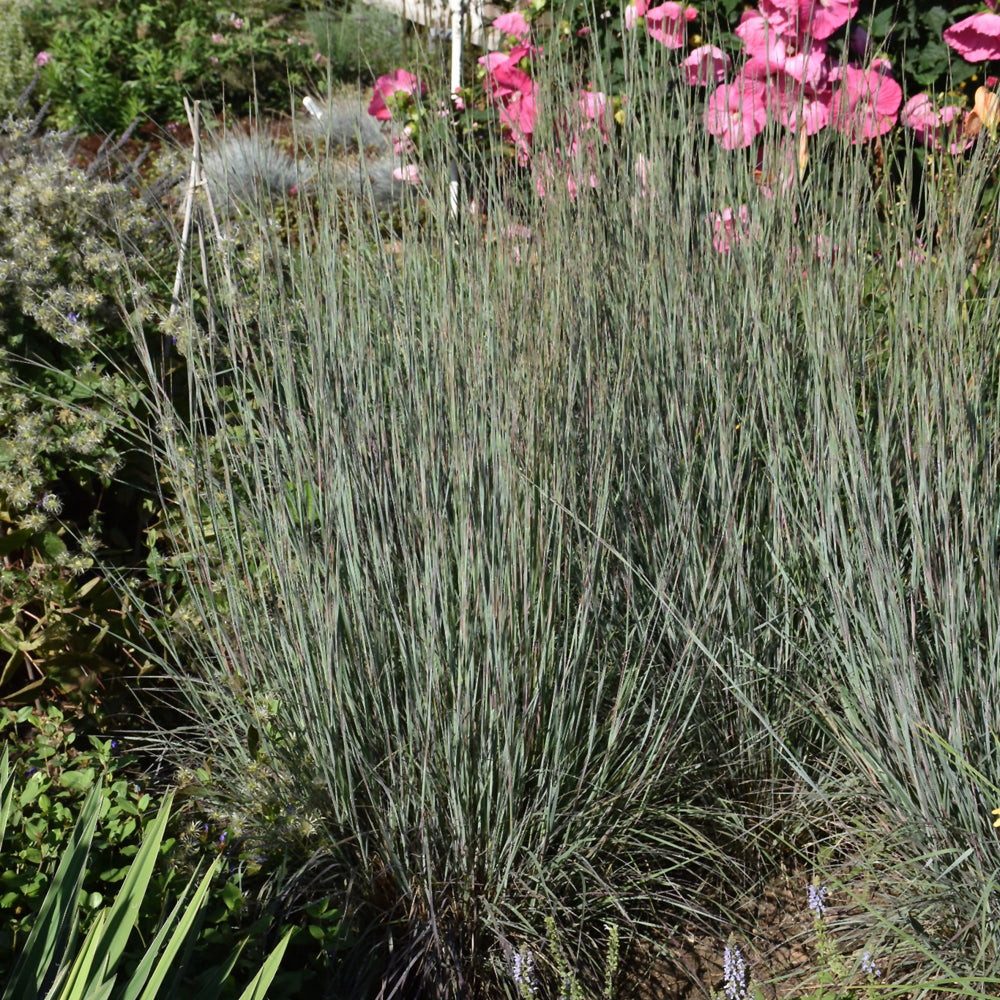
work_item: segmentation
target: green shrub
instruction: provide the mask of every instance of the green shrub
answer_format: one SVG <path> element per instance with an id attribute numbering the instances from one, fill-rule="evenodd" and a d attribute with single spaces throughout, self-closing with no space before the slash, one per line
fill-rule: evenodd
<path id="1" fill-rule="evenodd" d="M 23 14 L 30 0 L 0 0 L 0 118 L 14 112 L 19 98 L 28 86 L 32 78 L 32 52 L 24 31 Z"/>
<path id="2" fill-rule="evenodd" d="M 7 820 L 0 865 L 0 981 L 10 972 L 36 922 L 58 864 L 73 837 L 88 795 L 99 794 L 98 820 L 90 845 L 88 864 L 78 888 L 80 930 L 85 934 L 122 884 L 166 796 L 142 778 L 137 759 L 113 739 L 81 735 L 80 722 L 52 706 L 42 709 L 26 706 L 16 711 L 0 708 L 0 739 L 11 753 L 16 792 Z M 222 996 L 235 996 L 235 983 L 248 981 L 265 958 L 269 943 L 289 934 L 285 963 L 274 981 L 282 996 L 296 995 L 300 989 L 314 989 L 348 943 L 340 912 L 329 898 L 267 907 L 255 897 L 261 879 L 251 876 L 286 861 L 279 845 L 243 845 L 232 831 L 216 826 L 196 804 L 191 786 L 182 787 L 158 850 L 159 862 L 136 913 L 136 926 L 148 941 L 184 885 L 209 862 L 218 866 L 192 937 L 184 981 L 193 988 L 217 974 L 222 956 L 239 952 Z M 125 969 L 135 969 L 143 950 L 134 945 L 122 955 Z"/>
<path id="3" fill-rule="evenodd" d="M 106 905 L 101 890 L 87 891 L 87 881 L 94 873 L 96 831 L 101 827 L 134 836 L 135 819 L 148 804 L 149 795 L 132 804 L 122 794 L 106 796 L 102 779 L 85 759 L 79 769 L 59 771 L 58 748 L 44 738 L 35 742 L 46 771 L 30 767 L 26 781 L 23 772 L 9 772 L 7 746 L 0 757 L 0 845 L 14 832 L 13 849 L 44 841 L 49 819 L 66 834 L 52 852 L 47 885 L 12 965 L 4 969 L 5 1000 L 42 995 L 67 1000 L 83 1000 L 88 997 L 160 996 L 165 982 L 176 992 L 192 954 L 190 947 L 182 951 L 204 910 L 207 893 L 218 871 L 218 862 L 211 865 L 191 899 L 187 898 L 196 881 L 194 875 L 172 900 L 153 876 L 164 849 L 164 834 L 173 796 L 169 792 L 133 846 L 121 847 L 115 867 L 99 873 L 100 890 L 120 882 L 116 897 Z M 287 933 L 241 995 L 241 1000 L 260 1000 L 270 983 L 289 940 Z M 235 959 L 219 963 L 216 950 L 211 968 L 200 967 L 203 995 L 217 997 L 227 981 Z M 79 793 L 76 814 L 59 800 L 66 788 Z M 165 905 L 150 921 L 143 918 L 150 902 Z M 37 805 L 41 821 L 25 821 L 25 810 Z M 108 745 L 93 740 L 95 750 L 106 758 Z M 55 719 L 51 712 L 48 719 L 38 719 L 44 732 Z M 5 871 L 5 882 L 16 882 L 17 872 Z M 56 774 L 62 789 L 56 794 L 52 774 Z M 80 930 L 87 932 L 82 945 L 77 943 Z"/>
<path id="4" fill-rule="evenodd" d="M 184 120 L 183 99 L 186 93 L 222 106 L 225 101 L 245 115 L 256 100 L 262 107 L 287 108 L 289 86 L 300 86 L 315 61 L 315 49 L 284 4 L 270 0 L 250 0 L 239 13 L 195 0 L 171 0 L 165 3 L 146 3 L 139 0 L 53 0 L 31 6 L 28 31 L 34 45 L 48 54 L 48 62 L 43 66 L 41 97 L 52 100 L 51 115 L 58 127 L 82 127 L 92 130 L 123 130 L 139 115 L 159 121 Z"/>
<path id="5" fill-rule="evenodd" d="M 314 13 L 307 15 L 306 23 L 319 51 L 325 56 L 331 76 L 335 79 L 370 83 L 383 74 L 408 64 L 404 38 L 404 24 L 401 17 L 374 4 L 356 2 L 340 12 Z"/>
<path id="6" fill-rule="evenodd" d="M 93 788 L 102 783 L 99 826 L 91 843 L 91 869 L 81 885 L 83 915 L 91 914 L 108 902 L 109 887 L 116 887 L 123 880 L 129 861 L 141 844 L 144 831 L 156 809 L 151 797 L 127 775 L 128 760 L 114 753 L 114 741 L 96 738 L 80 739 L 70 719 L 54 706 L 41 710 L 26 706 L 18 710 L 0 709 L 0 737 L 13 751 L 14 772 L 18 778 L 18 791 L 7 825 L 0 885 L 0 909 L 4 914 L 0 934 L 0 968 L 9 968 L 21 950 L 50 882 L 57 860 L 63 855 L 78 819 L 82 802 Z M 163 854 L 171 848 L 170 842 L 163 843 Z"/>
<path id="7" fill-rule="evenodd" d="M 129 431 L 142 419 L 142 403 L 128 373 L 132 339 L 120 319 L 114 284 L 124 268 L 140 269 L 149 295 L 156 286 L 155 268 L 165 248 L 150 211 L 122 185 L 73 166 L 70 140 L 52 132 L 39 138 L 35 124 L 10 120 L 0 126 L 0 545 L 4 559 L 0 597 L 0 681 L 9 697 L 15 683 L 37 685 L 49 671 L 53 680 L 73 686 L 121 658 L 107 630 L 122 632 L 124 623 L 114 624 L 116 599 L 92 573 L 95 552 L 104 545 L 133 557 L 145 518 L 142 491 L 150 492 L 151 457 L 136 451 Z M 146 308 L 140 300 L 133 306 L 138 319 Z"/>

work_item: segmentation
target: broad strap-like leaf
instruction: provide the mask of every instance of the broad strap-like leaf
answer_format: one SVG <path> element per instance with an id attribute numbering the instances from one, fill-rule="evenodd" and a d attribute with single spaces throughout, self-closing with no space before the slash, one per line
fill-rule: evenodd
<path id="1" fill-rule="evenodd" d="M 199 991 L 189 1000 L 214 1000 L 223 995 L 225 984 L 246 944 L 245 939 L 233 950 L 228 958 L 204 973 Z"/>
<path id="2" fill-rule="evenodd" d="M 51 985 L 71 950 L 78 920 L 78 897 L 101 804 L 101 784 L 100 780 L 88 793 L 71 836 L 65 847 L 60 861 L 4 995 L 4 1000 L 21 1000 L 42 996 Z"/>
<path id="3" fill-rule="evenodd" d="M 2 847 L 8 819 L 13 801 L 14 777 L 9 768 L 9 749 L 6 745 L 0 757 L 0 847 Z"/>
<path id="4" fill-rule="evenodd" d="M 161 987 L 199 912 L 204 903 L 219 865 L 217 860 L 209 869 L 191 900 L 187 905 L 180 919 L 170 933 L 166 946 L 154 970 L 140 996 L 140 1000 L 155 1000 Z M 175 907 L 171 915 L 170 923 L 174 922 L 179 907 Z"/>
<path id="5" fill-rule="evenodd" d="M 129 869 L 114 902 L 108 911 L 104 933 L 98 944 L 95 956 L 95 968 L 99 969 L 103 967 L 112 972 L 116 969 L 135 924 L 141 904 L 157 861 L 160 847 L 172 804 L 173 794 L 172 790 L 165 795 L 155 819 L 145 829 L 142 844 Z"/>
<path id="6" fill-rule="evenodd" d="M 67 970 L 65 979 L 52 994 L 54 1000 L 85 1000 L 98 986 L 106 985 L 106 980 L 99 965 L 95 968 L 95 958 L 101 938 L 105 931 L 107 910 L 98 914 L 74 960 Z M 69 963 L 68 955 L 61 963 L 64 969 Z"/>
<path id="7" fill-rule="evenodd" d="M 145 987 L 159 955 L 167 939 L 174 931 L 175 926 L 185 908 L 187 899 L 195 880 L 196 874 L 189 881 L 181 893 L 171 911 L 161 925 L 131 977 L 119 1000 L 137 1000 Z"/>
<path id="8" fill-rule="evenodd" d="M 267 991 L 277 972 L 293 930 L 289 929 L 267 959 L 257 974 L 241 995 L 240 1000 L 265 1000 Z"/>

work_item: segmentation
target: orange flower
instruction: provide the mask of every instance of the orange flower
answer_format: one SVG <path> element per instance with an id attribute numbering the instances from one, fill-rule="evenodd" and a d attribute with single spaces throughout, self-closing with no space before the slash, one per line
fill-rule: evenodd
<path id="1" fill-rule="evenodd" d="M 965 134 L 971 136 L 976 135 L 982 127 L 986 127 L 992 137 L 996 138 L 997 127 L 1000 123 L 1000 97 L 981 86 L 976 90 L 974 107 L 967 117 L 964 127 Z"/>

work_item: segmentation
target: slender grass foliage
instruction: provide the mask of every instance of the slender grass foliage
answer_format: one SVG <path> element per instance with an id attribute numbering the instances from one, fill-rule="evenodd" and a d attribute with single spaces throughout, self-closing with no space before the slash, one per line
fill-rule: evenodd
<path id="1" fill-rule="evenodd" d="M 294 247 L 265 247 L 252 294 L 231 280 L 248 261 L 236 241 L 206 250 L 204 274 L 193 272 L 183 339 L 190 375 L 181 412 L 155 358 L 146 356 L 164 479 L 173 497 L 175 545 L 190 597 L 166 639 L 170 671 L 191 707 L 192 729 L 169 734 L 173 753 L 205 762 L 220 814 L 239 837 L 298 837 L 345 895 L 361 941 L 355 973 L 383 991 L 465 996 L 515 990 L 510 969 L 552 918 L 571 964 L 598 991 L 608 922 L 630 935 L 719 916 L 725 893 L 748 891 L 768 866 L 867 820 L 906 830 L 926 885 L 900 884 L 900 893 L 950 893 L 961 952 L 946 969 L 959 975 L 993 968 L 991 889 L 1000 853 L 987 819 L 994 795 L 997 578 L 995 271 L 986 263 L 966 282 L 984 235 L 980 196 L 995 167 L 984 142 L 945 206 L 931 178 L 918 215 L 901 174 L 833 135 L 815 138 L 806 172 L 769 200 L 754 180 L 755 161 L 712 149 L 669 65 L 635 72 L 636 110 L 615 142 L 593 144 L 595 186 L 570 197 L 559 169 L 544 177 L 544 199 L 498 155 L 480 193 L 489 220 L 449 223 L 443 191 L 425 188 L 423 205 L 391 242 L 354 214 L 345 226 L 339 193 L 318 183 Z M 559 119 L 539 125 L 534 161 L 558 164 Z M 713 213 L 737 210 L 724 253 Z"/>

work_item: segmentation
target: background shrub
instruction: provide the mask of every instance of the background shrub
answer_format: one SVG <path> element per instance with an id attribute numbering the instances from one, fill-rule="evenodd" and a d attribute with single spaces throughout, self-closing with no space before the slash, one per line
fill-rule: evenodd
<path id="1" fill-rule="evenodd" d="M 32 51 L 24 30 L 24 13 L 30 0 L 0 0 L 0 118 L 14 112 L 18 100 L 29 84 L 33 76 Z"/>
<path id="2" fill-rule="evenodd" d="M 94 686 L 105 667 L 128 657 L 107 630 L 122 632 L 123 623 L 112 626 L 118 600 L 93 573 L 95 552 L 103 547 L 133 560 L 149 510 L 142 495 L 152 498 L 151 457 L 136 450 L 131 438 L 144 408 L 130 371 L 131 336 L 121 322 L 114 286 L 126 266 L 143 277 L 146 295 L 154 294 L 156 262 L 166 250 L 150 210 L 123 185 L 73 166 L 72 142 L 59 133 L 38 134 L 37 123 L 9 120 L 0 127 L 0 489 L 0 544 L 4 558 L 0 604 L 0 681 L 7 696 L 26 685 L 37 686 L 47 677 L 67 687 Z M 140 320 L 145 305 L 134 306 Z"/>
<path id="3" fill-rule="evenodd" d="M 51 100 L 52 121 L 61 128 L 82 126 L 88 130 L 122 131 L 138 116 L 148 116 L 163 124 L 170 120 L 184 121 L 183 98 L 186 94 L 213 102 L 218 108 L 227 103 L 243 116 L 257 103 L 272 110 L 287 108 L 289 86 L 300 87 L 315 64 L 315 47 L 302 29 L 301 18 L 286 4 L 272 0 L 251 0 L 238 12 L 193 0 L 170 0 L 166 3 L 145 3 L 138 0 L 54 0 L 29 7 L 27 32 L 34 45 L 50 58 L 43 68 L 41 98 Z"/>

